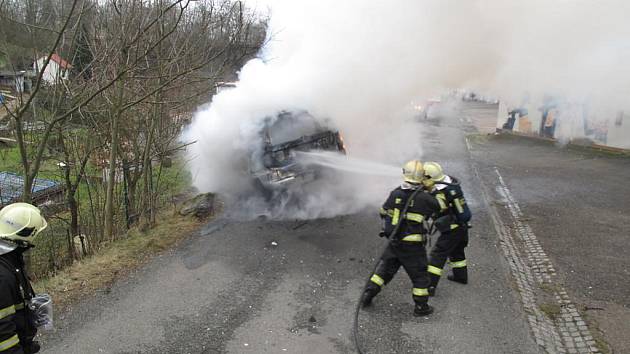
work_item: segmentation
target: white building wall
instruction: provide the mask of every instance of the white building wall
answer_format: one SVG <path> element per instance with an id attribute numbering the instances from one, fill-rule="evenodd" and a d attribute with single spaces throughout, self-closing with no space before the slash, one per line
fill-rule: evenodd
<path id="1" fill-rule="evenodd" d="M 587 138 L 597 144 L 618 148 L 630 149 L 630 110 L 622 112 L 608 107 L 588 107 L 578 103 L 566 102 L 557 107 L 557 123 L 554 138 L 564 142 L 568 142 L 574 139 Z M 513 131 L 528 134 L 539 135 L 539 128 L 542 120 L 541 103 L 530 103 L 523 106 L 529 111 L 526 119 L 516 119 Z M 497 113 L 497 127 L 501 128 L 508 118 L 507 112 L 512 109 L 511 103 L 500 101 Z M 528 120 L 530 124 L 525 124 Z"/>
<path id="2" fill-rule="evenodd" d="M 607 145 L 619 148 L 630 149 L 630 114 L 624 112 L 619 116 L 615 119 L 609 120 L 608 125 Z"/>
<path id="3" fill-rule="evenodd" d="M 528 112 L 528 118 L 530 122 L 530 130 L 526 133 L 535 135 L 540 133 L 540 126 L 542 119 L 542 112 L 540 109 L 541 104 L 534 103 L 530 103 L 526 105 Z"/>
<path id="4" fill-rule="evenodd" d="M 497 121 L 496 128 L 501 129 L 508 118 L 508 111 L 509 113 L 508 107 L 505 101 L 500 101 L 498 106 L 497 113 Z"/>
<path id="5" fill-rule="evenodd" d="M 558 109 L 557 123 L 554 137 L 559 140 L 567 142 L 573 139 L 582 138 L 586 137 L 584 127 L 584 112 L 583 105 L 577 104 L 562 104 Z"/>
<path id="6" fill-rule="evenodd" d="M 52 60 L 51 60 L 46 68 L 42 77 L 44 81 L 50 84 L 54 84 L 60 80 L 64 79 L 64 80 L 68 78 L 68 70 L 62 69 L 58 63 Z M 34 70 L 38 73 L 40 72 L 40 68 L 42 68 L 46 59 L 44 56 L 35 62 L 34 66 Z"/>
<path id="7" fill-rule="evenodd" d="M 16 90 L 18 93 L 22 93 L 24 90 L 24 77 L 22 76 L 18 76 L 15 80 L 15 84 Z"/>

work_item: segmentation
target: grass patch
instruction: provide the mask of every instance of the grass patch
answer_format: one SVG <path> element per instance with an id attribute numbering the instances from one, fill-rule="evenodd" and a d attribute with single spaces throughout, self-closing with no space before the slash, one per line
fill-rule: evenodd
<path id="1" fill-rule="evenodd" d="M 511 132 L 505 132 L 497 134 L 473 134 L 468 136 L 471 142 L 477 142 L 481 144 L 491 140 L 497 142 L 515 142 L 526 143 L 529 145 L 536 143 L 542 145 L 553 146 L 557 148 L 565 149 L 573 153 L 578 153 L 592 158 L 603 157 L 620 158 L 627 159 L 630 155 L 630 149 L 626 149 L 611 147 L 600 145 L 591 145 L 592 143 L 596 144 L 596 142 L 575 140 L 567 143 L 555 139 L 539 137 L 540 136 L 522 134 Z M 480 139 L 478 142 L 472 139 Z M 483 136 L 483 139 L 477 136 Z"/>
<path id="2" fill-rule="evenodd" d="M 604 354 L 608 354 L 612 353 L 610 346 L 604 337 L 604 333 L 596 319 L 591 316 L 587 312 L 588 309 L 595 310 L 603 310 L 603 308 L 589 308 L 583 305 L 579 308 L 579 312 L 583 319 L 586 321 L 595 342 L 596 347 Z"/>
<path id="3" fill-rule="evenodd" d="M 77 262 L 71 266 L 59 272 L 56 276 L 38 281 L 33 285 L 37 291 L 49 293 L 55 300 L 55 304 L 58 308 L 63 309 L 75 301 L 111 284 L 116 278 L 145 263 L 154 255 L 170 248 L 186 238 L 201 226 L 203 222 L 191 217 L 185 217 L 169 212 L 164 212 L 159 216 L 160 223 L 153 228 L 143 232 L 136 228 L 130 230 L 125 237 L 117 241 L 102 246 L 102 250 L 95 255 Z"/>
<path id="4" fill-rule="evenodd" d="M 467 134 L 466 137 L 469 143 L 476 144 L 481 144 L 479 145 L 485 144 L 490 140 L 492 135 L 490 134 L 484 134 L 477 133 L 473 134 Z"/>
<path id="5" fill-rule="evenodd" d="M 618 148 L 602 146 L 598 146 L 582 145 L 571 143 L 565 146 L 570 151 L 578 153 L 585 154 L 591 157 L 605 157 L 622 158 L 626 158 L 630 157 L 630 150 Z"/>
<path id="6" fill-rule="evenodd" d="M 561 313 L 561 308 L 559 305 L 552 303 L 544 303 L 539 305 L 540 310 L 549 318 L 554 321 Z"/>
<path id="7" fill-rule="evenodd" d="M 597 348 L 604 354 L 610 354 L 611 352 L 610 347 L 609 349 L 608 343 L 604 340 L 600 334 L 596 334 L 598 335 L 594 335 L 594 340 L 596 343 Z"/>
<path id="8" fill-rule="evenodd" d="M 554 284 L 548 283 L 543 283 L 539 285 L 540 289 L 547 293 L 548 294 L 552 295 L 556 292 L 558 291 L 558 287 Z"/>
<path id="9" fill-rule="evenodd" d="M 11 172 L 19 174 L 21 176 L 23 173 L 23 166 L 19 149 L 18 147 L 12 147 L 0 149 L 0 171 Z M 61 181 L 63 177 L 63 171 L 56 165 L 57 161 L 45 155 L 41 163 L 37 178 L 53 179 L 51 180 Z M 29 160 L 32 164 L 31 156 L 29 154 Z"/>
<path id="10" fill-rule="evenodd" d="M 21 173 L 22 169 L 22 164 L 19 149 L 16 147 L 12 147 L 10 148 L 6 148 L 0 149 L 0 170 L 18 173 Z"/>

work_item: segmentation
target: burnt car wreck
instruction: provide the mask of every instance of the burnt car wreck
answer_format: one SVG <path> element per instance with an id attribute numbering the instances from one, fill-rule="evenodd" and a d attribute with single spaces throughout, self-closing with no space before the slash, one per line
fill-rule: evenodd
<path id="1" fill-rule="evenodd" d="M 345 145 L 339 132 L 328 127 L 324 121 L 317 119 L 305 111 L 290 112 L 282 111 L 275 117 L 266 117 L 264 126 L 260 133 L 262 140 L 262 148 L 250 155 L 250 172 L 254 180 L 254 186 L 268 198 L 279 192 L 285 191 L 297 184 L 300 185 L 318 179 L 321 171 L 317 166 L 301 164 L 299 160 L 299 153 L 313 151 L 335 151 L 345 154 Z"/>

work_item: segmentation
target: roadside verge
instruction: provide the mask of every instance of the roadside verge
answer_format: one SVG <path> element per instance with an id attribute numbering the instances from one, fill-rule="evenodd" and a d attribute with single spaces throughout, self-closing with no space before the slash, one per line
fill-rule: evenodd
<path id="1" fill-rule="evenodd" d="M 156 255 L 175 247 L 198 230 L 208 221 L 189 216 L 182 216 L 172 211 L 163 211 L 158 218 L 159 222 L 154 228 L 142 232 L 137 228 L 132 228 L 124 238 L 105 245 L 103 250 L 96 255 L 76 262 L 53 277 L 40 280 L 34 284 L 35 292 L 48 292 L 54 300 L 56 311 L 62 312 L 75 302 L 100 290 L 108 292 L 110 286 L 114 281 L 138 268 Z"/>
<path id="2" fill-rule="evenodd" d="M 574 149 L 591 150 L 597 152 L 602 152 L 611 153 L 617 155 L 630 156 L 630 149 L 626 149 L 597 144 L 587 139 L 573 139 L 564 144 L 556 139 L 543 137 L 506 130 L 497 128 L 496 134 L 503 134 L 520 138 L 556 144 L 562 144 Z"/>

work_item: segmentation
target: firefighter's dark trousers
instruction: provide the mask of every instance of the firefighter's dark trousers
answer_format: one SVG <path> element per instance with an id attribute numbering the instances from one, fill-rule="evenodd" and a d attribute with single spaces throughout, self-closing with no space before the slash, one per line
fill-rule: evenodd
<path id="1" fill-rule="evenodd" d="M 468 278 L 467 269 L 467 262 L 465 253 L 465 249 L 468 244 L 468 228 L 464 226 L 460 226 L 450 232 L 444 233 L 440 235 L 434 247 L 430 253 L 428 270 L 431 280 L 431 286 L 437 286 L 443 271 L 443 268 L 448 259 L 453 271 L 453 280 L 463 283 L 467 283 Z"/>
<path id="2" fill-rule="evenodd" d="M 427 271 L 427 256 L 424 242 L 391 241 L 381 257 L 381 262 L 374 275 L 373 273 L 366 290 L 375 295 L 379 292 L 384 285 L 390 282 L 400 267 L 401 265 L 405 270 L 413 283 L 412 296 L 414 301 L 417 305 L 426 304 L 428 301 L 428 293 L 429 279 Z"/>

